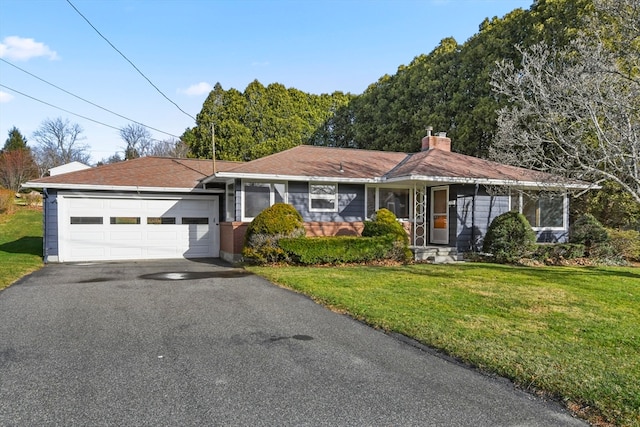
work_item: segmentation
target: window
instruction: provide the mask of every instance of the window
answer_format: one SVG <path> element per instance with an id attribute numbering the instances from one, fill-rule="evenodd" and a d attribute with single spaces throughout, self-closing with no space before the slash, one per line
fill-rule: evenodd
<path id="1" fill-rule="evenodd" d="M 176 224 L 176 218 L 174 217 L 148 217 L 147 220 L 147 224 L 156 225 L 169 225 Z"/>
<path id="2" fill-rule="evenodd" d="M 380 203 L 379 208 L 386 208 L 395 214 L 397 218 L 409 218 L 409 189 L 385 188 L 379 188 L 379 199 Z"/>
<path id="3" fill-rule="evenodd" d="M 235 221 L 235 210 L 236 209 L 235 202 L 235 187 L 234 182 L 230 182 L 226 184 L 226 221 Z"/>
<path id="4" fill-rule="evenodd" d="M 338 209 L 338 202 L 337 198 L 338 194 L 337 184 L 309 184 L 309 191 L 310 211 L 315 212 L 336 212 Z"/>
<path id="5" fill-rule="evenodd" d="M 243 183 L 243 221 L 251 220 L 265 209 L 276 203 L 286 203 L 286 183 L 277 183 L 255 182 L 247 181 Z"/>
<path id="6" fill-rule="evenodd" d="M 371 218 L 376 211 L 382 208 L 386 208 L 395 214 L 397 218 L 404 219 L 409 219 L 410 213 L 411 199 L 410 195 L 411 191 L 409 189 L 399 188 L 385 188 L 367 187 L 367 201 L 366 212 L 367 218 Z"/>
<path id="7" fill-rule="evenodd" d="M 209 218 L 207 217 L 183 217 L 182 220 L 182 224 L 195 225 L 209 224 Z"/>
<path id="8" fill-rule="evenodd" d="M 89 225 L 96 225 L 103 224 L 103 217 L 72 217 L 74 216 L 70 217 L 70 224 Z"/>
<path id="9" fill-rule="evenodd" d="M 115 225 L 131 225 L 140 224 L 140 217 L 110 217 L 110 224 Z"/>
<path id="10" fill-rule="evenodd" d="M 565 228 L 564 220 L 566 211 L 564 194 L 556 193 L 544 193 L 540 192 L 526 193 L 512 195 L 511 209 L 523 213 L 533 228 Z"/>

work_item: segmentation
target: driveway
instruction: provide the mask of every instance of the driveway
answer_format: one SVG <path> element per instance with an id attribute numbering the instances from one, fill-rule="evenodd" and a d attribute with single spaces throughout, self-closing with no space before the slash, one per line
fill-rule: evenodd
<path id="1" fill-rule="evenodd" d="M 321 425 L 519 426 L 585 426 L 554 403 L 545 402 L 515 389 L 508 381 L 491 378 L 438 357 L 318 305 L 304 296 L 276 287 L 265 280 L 221 263 L 182 261 L 49 265 L 0 293 L 0 426 L 63 425 L 173 426 L 180 425 Z"/>

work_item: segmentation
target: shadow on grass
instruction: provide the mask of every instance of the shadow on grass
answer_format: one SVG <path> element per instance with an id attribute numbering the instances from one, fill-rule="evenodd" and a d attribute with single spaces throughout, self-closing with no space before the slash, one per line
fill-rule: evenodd
<path id="1" fill-rule="evenodd" d="M 42 249 L 43 241 L 42 237 L 25 236 L 20 238 L 20 239 L 2 244 L 0 244 L 0 250 L 9 253 L 13 253 L 26 254 L 38 256 L 42 256 Z"/>
<path id="2" fill-rule="evenodd" d="M 419 263 L 417 268 L 395 267 L 380 267 L 387 271 L 395 269 L 399 272 L 420 275 L 427 275 L 431 277 L 449 278 L 454 277 L 462 271 L 467 272 L 480 271 L 482 275 L 486 271 L 492 269 L 507 273 L 511 272 L 536 277 L 540 279 L 550 280 L 565 276 L 571 277 L 596 275 L 597 276 L 615 278 L 624 278 L 640 279 L 640 269 L 635 272 L 616 268 L 611 270 L 607 267 L 583 266 L 568 267 L 560 266 L 549 266 L 535 267 L 482 263 L 480 264 L 468 263 L 447 265 L 443 264 L 439 265 L 421 264 L 425 267 L 421 267 Z"/>
<path id="3" fill-rule="evenodd" d="M 537 277 L 551 279 L 560 276 L 571 276 L 569 277 L 596 275 L 606 277 L 624 277 L 636 279 L 640 279 L 640 269 L 637 269 L 637 273 L 634 271 L 626 271 L 621 268 L 616 268 L 592 266 L 550 266 L 536 267 L 518 266 L 498 264 L 485 264 L 474 266 L 472 262 L 461 267 L 470 269 L 477 268 L 485 268 L 490 265 L 495 266 L 496 269 L 514 269 L 518 272 Z"/>

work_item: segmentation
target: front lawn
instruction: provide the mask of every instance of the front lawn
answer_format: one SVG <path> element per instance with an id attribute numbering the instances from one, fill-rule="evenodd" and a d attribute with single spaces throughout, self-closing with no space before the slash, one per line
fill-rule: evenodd
<path id="1" fill-rule="evenodd" d="M 18 279 L 25 275 L 42 267 L 42 210 L 24 207 L 17 207 L 14 214 L 0 214 L 0 290 L 5 288 Z"/>
<path id="2" fill-rule="evenodd" d="M 595 421 L 606 421 L 622 426 L 640 426 L 640 269 L 629 268 L 517 267 L 501 265 L 468 263 L 452 265 L 415 265 L 391 267 L 360 266 L 329 268 L 297 267 L 251 267 L 250 270 L 282 285 L 309 295 L 318 301 L 382 329 L 400 333 L 443 351 L 484 370 L 510 378 L 524 388 L 561 399 L 568 407 Z"/>

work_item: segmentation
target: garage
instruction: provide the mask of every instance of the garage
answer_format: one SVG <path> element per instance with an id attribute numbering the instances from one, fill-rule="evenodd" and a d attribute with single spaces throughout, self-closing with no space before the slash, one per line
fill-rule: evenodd
<path id="1" fill-rule="evenodd" d="M 218 257 L 220 244 L 218 222 L 219 202 L 217 196 L 199 196 L 131 195 L 76 194 L 59 192 L 56 199 L 58 206 L 58 253 L 60 262 L 108 260 L 163 259 Z"/>

